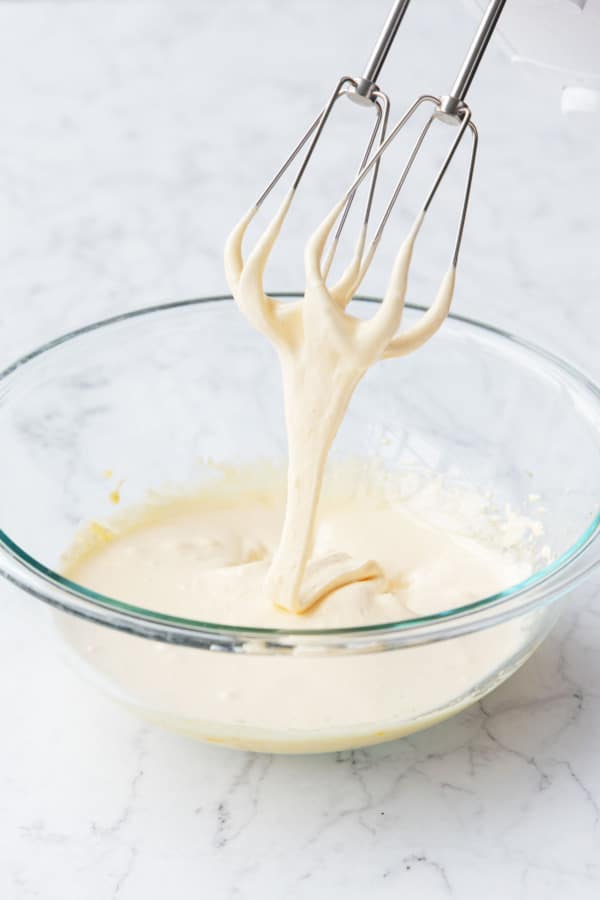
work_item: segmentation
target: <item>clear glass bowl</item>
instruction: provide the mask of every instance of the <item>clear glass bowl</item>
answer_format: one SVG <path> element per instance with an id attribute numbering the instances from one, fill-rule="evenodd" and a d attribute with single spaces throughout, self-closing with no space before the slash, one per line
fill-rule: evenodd
<path id="1" fill-rule="evenodd" d="M 443 719 L 490 691 L 522 664 L 551 628 L 570 593 L 600 561 L 600 391 L 565 362 L 504 332 L 452 315 L 435 339 L 414 355 L 375 366 L 359 386 L 333 451 L 356 458 L 381 457 L 389 468 L 440 472 L 447 479 L 493 489 L 496 500 L 524 510 L 532 493 L 543 498 L 545 530 L 554 558 L 525 582 L 496 595 L 436 615 L 377 626 L 315 631 L 239 628 L 169 616 L 169 596 L 160 612 L 130 606 L 64 579 L 56 569 L 79 524 L 114 513 L 107 495 L 106 468 L 124 479 L 123 504 L 138 504 L 150 487 L 198 485 L 206 474 L 203 459 L 236 464 L 262 459 L 283 462 L 285 446 L 277 359 L 264 340 L 250 329 L 228 297 L 214 297 L 151 308 L 107 320 L 62 337 L 18 361 L 0 376 L 0 438 L 4 462 L 0 496 L 0 570 L 10 581 L 59 610 L 55 620 L 66 656 L 112 695 L 149 718 L 198 738 L 248 749 L 307 752 L 347 748 L 390 739 Z M 350 693 L 355 697 L 346 721 L 331 726 L 326 715 L 317 721 L 311 711 L 311 695 L 337 710 Z M 253 683 L 243 720 L 230 718 L 223 696 Z M 129 664 L 115 668 L 103 651 L 110 642 L 123 642 Z M 287 709 L 285 727 L 267 712 L 281 704 L 281 683 Z M 160 688 L 140 676 L 142 664 L 160 672 Z M 361 690 L 368 674 L 382 686 L 376 698 Z M 372 300 L 366 298 L 353 303 L 355 315 L 370 315 Z M 418 306 L 406 309 L 407 325 L 423 312 Z M 430 672 L 444 673 L 430 685 Z M 468 678 L 460 661 L 469 658 Z"/>

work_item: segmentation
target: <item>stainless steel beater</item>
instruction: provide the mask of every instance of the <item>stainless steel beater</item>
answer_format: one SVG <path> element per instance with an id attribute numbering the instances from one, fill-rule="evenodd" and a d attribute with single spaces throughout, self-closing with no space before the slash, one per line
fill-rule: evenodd
<path id="1" fill-rule="evenodd" d="M 257 201 L 255 209 L 259 208 L 303 149 L 308 146 L 292 186 L 293 191 L 298 187 L 333 108 L 343 95 L 356 102 L 375 109 L 376 118 L 358 174 L 345 195 L 336 232 L 323 267 L 323 273 L 327 278 L 339 239 L 357 190 L 370 173 L 371 179 L 365 209 L 361 237 L 362 247 L 371 212 L 381 157 L 402 129 L 422 106 L 430 104 L 432 111 L 415 142 L 375 232 L 367 253 L 361 256 L 360 272 L 353 289 L 356 289 L 369 266 L 395 204 L 422 145 L 434 121 L 442 121 L 457 126 L 457 133 L 435 178 L 422 208 L 423 215 L 427 212 L 458 148 L 467 131 L 472 135 L 472 144 L 462 205 L 451 265 L 456 268 L 464 230 L 478 146 L 478 132 L 465 98 L 504 6 L 507 0 L 492 0 L 488 6 L 450 92 L 446 95 L 424 94 L 417 98 L 387 136 L 390 105 L 389 97 L 378 86 L 377 79 L 411 0 L 396 0 L 362 76 L 342 76 L 324 109 L 320 112 Z"/>

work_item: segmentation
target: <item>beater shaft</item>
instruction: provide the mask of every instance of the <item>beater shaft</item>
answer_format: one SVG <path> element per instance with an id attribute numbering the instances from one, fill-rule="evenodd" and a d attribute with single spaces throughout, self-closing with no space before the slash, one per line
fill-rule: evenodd
<path id="1" fill-rule="evenodd" d="M 457 115 L 464 104 L 465 98 L 481 61 L 505 4 L 507 0 L 491 0 L 486 10 L 452 87 L 448 95 L 443 96 L 440 101 L 440 112 L 451 117 Z"/>
<path id="2" fill-rule="evenodd" d="M 398 0 L 394 4 L 385 23 L 382 31 L 370 57 L 364 72 L 357 85 L 356 92 L 361 97 L 368 98 L 377 80 L 411 0 Z"/>

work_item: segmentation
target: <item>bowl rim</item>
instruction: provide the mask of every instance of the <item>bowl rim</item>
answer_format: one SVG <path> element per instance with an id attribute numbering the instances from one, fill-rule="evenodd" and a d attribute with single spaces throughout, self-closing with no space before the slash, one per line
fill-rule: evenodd
<path id="1" fill-rule="evenodd" d="M 66 578 L 38 561 L 0 529 L 0 574 L 29 594 L 57 608 L 95 622 L 146 638 L 207 649 L 258 653 L 305 652 L 341 652 L 352 653 L 380 651 L 445 639 L 505 621 L 514 616 L 553 602 L 590 575 L 600 562 L 600 509 L 579 538 L 558 558 L 523 581 L 504 590 L 464 605 L 425 616 L 373 625 L 329 629 L 273 628 L 239 626 L 189 619 L 149 610 L 97 593 Z M 230 294 L 218 294 L 199 298 L 168 302 L 140 308 L 100 320 L 66 333 L 41 345 L 17 359 L 0 373 L 0 399 L 3 386 L 19 369 L 62 345 L 99 330 L 140 318 L 184 308 L 234 300 Z M 512 343 L 572 379 L 595 400 L 600 411 L 600 386 L 570 363 L 553 353 L 505 330 L 453 312 L 447 317 L 454 322 Z M 300 298 L 302 293 L 272 291 L 277 297 Z M 370 303 L 380 303 L 377 297 L 357 295 L 354 300 Z M 426 313 L 427 307 L 406 303 L 406 309 Z"/>

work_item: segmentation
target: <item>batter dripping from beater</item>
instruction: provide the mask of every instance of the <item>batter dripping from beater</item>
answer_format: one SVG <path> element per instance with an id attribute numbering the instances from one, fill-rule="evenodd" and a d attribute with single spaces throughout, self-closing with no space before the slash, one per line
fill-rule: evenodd
<path id="1" fill-rule="evenodd" d="M 244 265 L 241 249 L 243 237 L 257 209 L 253 208 L 234 230 L 226 244 L 225 265 L 228 284 L 240 308 L 254 326 L 274 343 L 281 363 L 288 439 L 287 505 L 281 539 L 268 573 L 265 586 L 265 600 L 300 614 L 327 593 L 345 584 L 383 576 L 375 561 L 357 561 L 340 552 L 310 560 L 318 502 L 327 455 L 357 384 L 372 364 L 385 357 L 405 355 L 418 348 L 436 332 L 448 314 L 453 292 L 455 271 L 453 265 L 444 278 L 434 304 L 415 327 L 397 336 L 402 316 L 413 247 L 424 216 L 419 215 L 396 258 L 383 303 L 369 322 L 358 320 L 345 311 L 370 262 L 370 254 L 364 259 L 364 237 L 360 241 L 355 256 L 337 284 L 330 289 L 326 286 L 322 263 L 325 245 L 346 201 L 338 203 L 311 237 L 305 251 L 306 284 L 304 301 L 286 305 L 265 295 L 262 282 L 265 266 L 294 197 L 292 190 Z M 304 577 L 311 590 L 301 590 Z"/>

